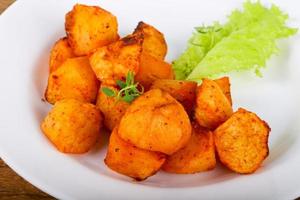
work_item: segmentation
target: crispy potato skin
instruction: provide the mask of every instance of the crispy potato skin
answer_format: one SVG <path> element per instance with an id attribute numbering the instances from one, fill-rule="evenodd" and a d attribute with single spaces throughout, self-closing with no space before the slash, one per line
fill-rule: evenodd
<path id="1" fill-rule="evenodd" d="M 154 81 L 151 87 L 151 89 L 160 89 L 167 92 L 183 105 L 183 106 L 188 114 L 191 115 L 194 109 L 196 94 L 197 83 L 192 81 L 172 80 L 163 79 L 159 79 Z"/>
<path id="2" fill-rule="evenodd" d="M 165 155 L 161 153 L 140 149 L 130 144 L 121 139 L 118 135 L 118 127 L 115 127 L 110 137 L 107 154 L 104 161 L 107 166 L 111 169 L 117 172 L 122 174 L 133 178 L 139 181 L 144 180 L 148 177 L 154 175 L 161 167 L 165 160 Z"/>
<path id="3" fill-rule="evenodd" d="M 99 84 L 99 82 L 96 77 L 89 64 L 89 61 L 87 57 L 78 57 L 76 58 L 72 58 L 68 59 L 56 70 L 50 74 L 48 80 L 48 84 L 45 95 L 46 100 L 50 103 L 53 104 L 58 101 L 65 99 L 69 99 L 70 98 L 79 100 L 85 102 L 95 102 L 97 95 Z"/>
<path id="4" fill-rule="evenodd" d="M 143 22 L 139 22 L 139 23 L 134 32 L 135 33 L 142 33 L 144 36 L 143 47 L 143 51 L 148 54 L 160 60 L 164 60 L 165 57 L 167 53 L 167 45 L 163 34 L 155 28 L 154 27 Z"/>
<path id="5" fill-rule="evenodd" d="M 201 85 L 197 88 L 196 95 L 196 100 L 195 117 L 198 123 L 202 126 L 210 129 L 214 129 L 228 119 L 232 114 L 232 109 L 231 105 L 229 101 L 223 92 L 215 81 L 207 79 L 204 79 Z"/>
<path id="6" fill-rule="evenodd" d="M 97 77 L 103 84 L 110 85 L 116 85 L 116 80 L 123 80 L 126 76 L 129 71 L 132 71 L 135 75 L 139 70 L 141 56 L 142 50 L 142 46 L 143 36 L 136 34 L 134 35 L 130 35 L 116 42 L 105 47 L 99 48 L 90 58 L 90 62 L 91 66 Z"/>
<path id="7" fill-rule="evenodd" d="M 70 12 L 66 14 L 65 28 L 69 43 L 72 48 L 74 53 L 78 56 L 82 56 L 87 55 L 91 53 L 96 49 L 100 47 L 105 46 L 119 39 L 117 18 L 109 12 L 99 7 L 95 6 L 89 6 L 78 4 L 76 4 Z"/>
<path id="8" fill-rule="evenodd" d="M 130 104 L 126 102 L 122 101 L 117 101 L 114 97 L 110 97 L 106 95 L 102 92 L 102 87 L 107 87 L 113 90 L 117 93 L 118 89 L 115 88 L 110 86 L 101 85 L 98 95 L 97 100 L 96 106 L 98 107 L 104 116 L 104 124 L 106 128 L 112 131 L 116 125 L 118 125 L 122 117 L 125 113 Z"/>
<path id="9" fill-rule="evenodd" d="M 119 136 L 124 140 L 140 148 L 164 153 L 170 155 L 177 151 L 186 145 L 191 135 L 191 126 L 189 118 L 182 105 L 178 102 L 169 94 L 159 89 L 154 89 L 145 93 L 136 99 L 126 111 L 124 116 L 122 117 L 119 128 Z"/>
<path id="10" fill-rule="evenodd" d="M 220 88 L 223 92 L 229 101 L 232 106 L 231 90 L 230 89 L 231 84 L 230 83 L 229 77 L 224 77 L 214 80 L 219 86 Z"/>
<path id="11" fill-rule="evenodd" d="M 174 74 L 172 68 L 172 66 L 168 63 L 154 57 L 149 54 L 148 54 L 143 51 L 141 58 L 141 61 L 139 70 L 136 76 L 135 75 L 135 80 L 141 84 L 146 89 L 144 90 L 148 90 L 154 81 L 160 79 L 174 79 Z"/>
<path id="12" fill-rule="evenodd" d="M 214 169 L 216 165 L 215 150 L 213 138 L 213 133 L 207 129 L 199 126 L 198 123 L 193 123 L 192 130 L 192 134 L 190 139 L 187 145 L 175 153 L 167 157 L 166 161 L 163 166 L 162 169 L 167 172 L 173 173 L 184 174 L 189 174 L 206 171 Z"/>
<path id="13" fill-rule="evenodd" d="M 50 73 L 54 71 L 63 64 L 63 62 L 67 60 L 69 58 L 75 57 L 75 56 L 70 46 L 69 45 L 66 37 L 59 39 L 54 45 L 52 49 L 50 54 L 49 67 Z"/>
<path id="14" fill-rule="evenodd" d="M 101 114 L 99 110 L 93 105 L 88 103 L 84 103 L 73 99 L 65 99 L 67 100 L 58 101 L 42 122 L 41 127 L 43 132 L 56 147 L 60 151 L 64 153 L 70 153 L 77 154 L 84 153 L 90 150 L 94 145 L 99 137 L 102 120 Z"/>
<path id="15" fill-rule="evenodd" d="M 268 155 L 269 151 L 268 146 L 268 138 L 270 129 L 267 123 L 262 120 L 255 114 L 244 109 L 240 108 L 224 123 L 220 126 L 214 131 L 215 143 L 216 149 L 219 156 L 221 162 L 230 169 L 238 173 L 246 174 L 255 172 L 259 167 L 263 161 Z"/>

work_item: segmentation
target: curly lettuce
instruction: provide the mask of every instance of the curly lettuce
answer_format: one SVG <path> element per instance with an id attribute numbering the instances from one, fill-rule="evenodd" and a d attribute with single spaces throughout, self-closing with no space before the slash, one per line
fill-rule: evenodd
<path id="1" fill-rule="evenodd" d="M 243 11 L 238 10 L 234 10 L 228 18 L 228 22 L 223 25 L 215 23 L 211 26 L 198 27 L 189 41 L 187 49 L 178 59 L 173 62 L 173 68 L 176 75 L 176 79 L 201 80 L 203 78 L 211 78 L 231 71 L 250 70 L 254 70 L 257 75 L 261 76 L 260 69 L 265 67 L 266 61 L 270 56 L 278 51 L 276 43 L 276 39 L 284 38 L 295 34 L 298 29 L 287 27 L 286 22 L 288 15 L 282 12 L 277 6 L 273 5 L 269 8 L 265 7 L 259 2 L 253 3 L 248 1 L 243 4 Z"/>

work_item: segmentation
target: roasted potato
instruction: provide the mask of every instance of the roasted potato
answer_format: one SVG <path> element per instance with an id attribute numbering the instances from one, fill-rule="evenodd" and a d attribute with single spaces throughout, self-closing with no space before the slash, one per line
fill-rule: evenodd
<path id="1" fill-rule="evenodd" d="M 101 112 L 93 105 L 88 103 L 84 103 L 73 99 L 65 99 L 56 103 L 52 109 L 48 114 L 41 124 L 41 128 L 43 132 L 56 147 L 60 151 L 66 153 L 72 153 L 77 154 L 84 153 L 90 150 L 96 142 L 99 136 L 102 122 Z"/>
<path id="2" fill-rule="evenodd" d="M 187 145 L 175 153 L 167 157 L 166 161 L 163 166 L 162 169 L 167 172 L 174 173 L 184 174 L 188 174 L 205 171 L 213 169 L 216 165 L 215 150 L 212 132 L 207 129 L 200 127 L 197 123 L 193 123 L 192 135 Z"/>
<path id="3" fill-rule="evenodd" d="M 103 84 L 110 85 L 116 85 L 116 80 L 123 80 L 126 76 L 129 71 L 133 72 L 135 76 L 139 69 L 142 47 L 143 36 L 138 34 L 130 35 L 114 43 L 102 48 L 98 49 L 90 58 L 90 63 L 97 77 Z"/>
<path id="4" fill-rule="evenodd" d="M 98 107 L 104 116 L 104 124 L 106 128 L 112 131 L 115 126 L 118 125 L 122 117 L 129 106 L 130 104 L 124 101 L 117 101 L 115 97 L 110 97 L 103 93 L 102 89 L 103 87 L 107 87 L 113 90 L 117 93 L 118 89 L 115 88 L 110 86 L 101 85 L 98 94 L 96 106 Z"/>
<path id="5" fill-rule="evenodd" d="M 199 124 L 204 127 L 211 129 L 215 129 L 217 127 L 229 118 L 232 114 L 232 109 L 231 105 L 229 101 L 221 89 L 215 81 L 207 79 L 204 79 L 201 85 L 197 88 L 196 95 L 196 100 L 195 117 Z"/>
<path id="6" fill-rule="evenodd" d="M 139 70 L 136 76 L 135 75 L 135 80 L 145 87 L 145 89 L 148 90 L 154 81 L 158 79 L 173 79 L 174 77 L 172 66 L 168 63 L 158 59 L 154 57 L 149 54 L 143 52 L 141 58 L 141 62 Z"/>
<path id="7" fill-rule="evenodd" d="M 48 80 L 48 84 L 45 95 L 46 100 L 53 105 L 57 101 L 70 98 L 79 100 L 85 102 L 95 102 L 97 95 L 99 84 L 99 82 L 96 77 L 89 64 L 89 61 L 87 57 L 80 57 L 76 58 L 71 58 L 66 60 L 58 69 L 51 73 Z"/>
<path id="8" fill-rule="evenodd" d="M 99 7 L 95 6 L 89 6 L 78 4 L 76 4 L 70 12 L 66 14 L 65 28 L 69 43 L 72 48 L 74 53 L 78 56 L 82 56 L 87 55 L 91 53 L 96 49 L 100 47 L 105 46 L 119 39 L 118 31 L 118 27 L 117 18 L 109 12 Z"/>
<path id="9" fill-rule="evenodd" d="M 121 139 L 118 135 L 118 127 L 116 126 L 113 131 L 110 137 L 107 153 L 104 161 L 107 166 L 113 170 L 124 175 L 131 177 L 139 181 L 143 180 L 150 176 L 154 175 L 161 167 L 165 160 L 165 155 L 161 153 L 140 149 L 128 143 Z"/>
<path id="10" fill-rule="evenodd" d="M 221 162 L 230 169 L 238 173 L 252 173 L 256 171 L 267 156 L 269 151 L 268 146 L 268 138 L 270 129 L 267 123 L 262 120 L 255 114 L 244 109 L 240 108 L 227 121 L 217 128 L 214 132 L 215 143 L 217 152 L 219 156 Z"/>
<path id="11" fill-rule="evenodd" d="M 75 57 L 75 56 L 71 48 L 68 43 L 66 36 L 65 38 L 62 38 L 55 43 L 52 49 L 50 54 L 49 67 L 50 73 L 54 71 L 63 64 L 63 62 L 69 58 Z"/>
<path id="12" fill-rule="evenodd" d="M 159 89 L 153 89 L 143 94 L 134 101 L 126 111 L 120 122 L 119 129 L 119 136 L 124 140 L 140 148 L 148 150 L 161 152 L 170 155 L 185 146 L 190 138 L 191 132 L 191 124 L 188 116 L 182 105 L 166 92 Z"/>
<path id="13" fill-rule="evenodd" d="M 143 22 L 139 22 L 139 23 L 134 32 L 135 33 L 142 33 L 144 37 L 143 46 L 143 51 L 148 54 L 160 60 L 164 60 L 165 57 L 167 53 L 167 45 L 163 34 L 156 29 L 154 27 Z"/>
<path id="14" fill-rule="evenodd" d="M 213 80 L 218 84 L 220 88 L 223 92 L 229 101 L 232 106 L 232 100 L 231 96 L 230 83 L 229 77 L 223 77 L 221 78 Z"/>
<path id="15" fill-rule="evenodd" d="M 151 87 L 151 89 L 160 89 L 167 92 L 183 105 L 183 106 L 188 114 L 190 115 L 193 111 L 196 97 L 196 93 L 197 83 L 192 81 L 172 80 L 163 79 L 159 79 L 159 80 L 154 81 Z"/>

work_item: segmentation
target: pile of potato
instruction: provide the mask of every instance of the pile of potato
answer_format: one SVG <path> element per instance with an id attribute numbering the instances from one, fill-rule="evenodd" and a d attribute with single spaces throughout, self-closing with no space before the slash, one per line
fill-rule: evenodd
<path id="1" fill-rule="evenodd" d="M 60 152 L 77 154 L 86 152 L 93 148 L 104 128 L 111 131 L 107 154 L 104 162 L 108 167 L 117 172 L 141 181 L 162 169 L 167 172 L 174 173 L 194 173 L 215 169 L 217 158 L 230 169 L 239 173 L 252 173 L 259 167 L 268 154 L 268 138 L 270 130 L 269 126 L 255 114 L 241 108 L 233 113 L 229 78 L 225 77 L 215 80 L 206 79 L 202 80 L 202 84 L 198 86 L 196 82 L 175 80 L 171 65 L 164 61 L 167 51 L 167 45 L 162 33 L 150 25 L 140 22 L 132 34 L 122 38 L 118 34 L 118 25 L 116 17 L 102 8 L 77 4 L 66 16 L 65 28 L 67 36 L 57 41 L 51 50 L 48 84 L 45 94 L 46 101 L 55 105 L 42 122 L 41 127 L 42 131 L 56 147 Z M 102 88 L 107 87 L 117 92 L 121 89 L 116 84 L 116 80 L 125 80 L 127 72 L 133 72 L 135 80 L 145 88 L 145 92 L 131 103 L 120 101 L 103 93 Z"/>

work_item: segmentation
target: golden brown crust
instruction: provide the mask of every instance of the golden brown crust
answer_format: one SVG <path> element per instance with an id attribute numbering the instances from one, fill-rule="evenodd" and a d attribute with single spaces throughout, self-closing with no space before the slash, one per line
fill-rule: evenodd
<path id="1" fill-rule="evenodd" d="M 268 140 L 270 129 L 267 123 L 259 118 L 257 115 L 244 109 L 240 108 L 227 121 L 217 128 L 214 132 L 216 149 L 218 153 L 221 162 L 230 169 L 238 173 L 246 174 L 255 172 L 259 167 L 263 161 L 268 155 L 269 151 L 268 146 Z"/>
<path id="2" fill-rule="evenodd" d="M 76 100 L 71 99 L 68 99 L 57 102 L 52 109 L 45 118 L 41 124 L 41 128 L 43 132 L 56 147 L 60 151 L 64 153 L 72 153 L 77 154 L 84 153 L 90 150 L 94 145 L 99 137 L 102 120 L 101 114 L 99 110 L 93 105 L 88 103 L 84 103 Z"/>
<path id="3" fill-rule="evenodd" d="M 54 45 L 52 49 L 50 54 L 49 65 L 49 69 L 50 73 L 54 71 L 63 64 L 63 62 L 67 60 L 68 58 L 72 58 L 75 57 L 75 56 L 70 46 L 69 45 L 66 37 L 59 39 Z"/>
<path id="4" fill-rule="evenodd" d="M 221 89 L 215 81 L 207 79 L 204 79 L 201 85 L 197 89 L 196 96 L 196 100 L 195 117 L 198 123 L 202 126 L 213 130 L 229 118 L 232 114 L 232 109 L 231 105 L 229 101 Z"/>
<path id="5" fill-rule="evenodd" d="M 121 139 L 118 135 L 118 127 L 115 127 L 110 137 L 108 149 L 106 157 L 104 161 L 107 166 L 113 170 L 117 172 L 133 178 L 138 181 L 144 180 L 148 177 L 153 175 L 160 169 L 162 165 L 165 161 L 165 155 L 161 153 L 140 149 L 128 143 Z"/>
<path id="6" fill-rule="evenodd" d="M 89 64 L 88 57 L 78 57 L 76 58 L 72 58 L 68 59 L 56 70 L 49 75 L 47 88 L 45 93 L 45 97 L 48 102 L 52 104 L 58 101 L 65 99 L 76 99 L 84 102 L 88 102 L 92 103 L 96 100 L 99 84 L 99 82 L 96 77 Z"/>
<path id="7" fill-rule="evenodd" d="M 122 117 L 125 113 L 125 112 L 130 105 L 129 103 L 123 101 L 119 101 L 114 97 L 110 97 L 103 93 L 102 90 L 103 87 L 107 87 L 113 90 L 117 93 L 118 91 L 119 90 L 111 86 L 101 85 L 98 94 L 96 106 L 98 107 L 104 116 L 104 124 L 107 129 L 111 131 L 113 130 L 116 125 L 118 125 Z"/>
<path id="8" fill-rule="evenodd" d="M 231 86 L 230 82 L 229 77 L 222 77 L 218 79 L 213 80 L 219 85 L 220 88 L 223 92 L 229 101 L 232 106 L 231 90 L 230 87 Z"/>
<path id="9" fill-rule="evenodd" d="M 143 51 L 152 56 L 160 60 L 164 60 L 165 57 L 167 53 L 167 45 L 163 34 L 155 28 L 152 26 L 143 22 L 139 22 L 134 32 L 136 35 L 136 33 L 140 33 L 144 35 L 143 47 Z"/>
<path id="10" fill-rule="evenodd" d="M 137 33 L 135 34 L 128 35 L 125 37 L 120 39 L 122 42 L 120 44 L 125 47 L 125 46 L 129 46 L 139 44 L 137 45 L 142 45 L 144 39 L 144 35 L 142 34 Z"/>
<path id="11" fill-rule="evenodd" d="M 159 79 L 154 81 L 151 87 L 151 89 L 160 89 L 164 91 L 169 93 L 172 96 L 179 102 L 182 104 L 188 114 L 191 115 L 194 109 L 196 94 L 197 83 L 192 81 L 172 80 L 163 79 Z"/>
<path id="12" fill-rule="evenodd" d="M 200 127 L 197 123 L 193 123 L 193 128 L 192 135 L 187 145 L 178 151 L 167 158 L 162 168 L 166 172 L 182 174 L 190 174 L 214 169 L 216 165 L 215 150 L 212 132 L 207 129 Z"/>
<path id="13" fill-rule="evenodd" d="M 77 4 L 73 8 L 73 10 L 66 14 L 65 26 L 67 37 L 68 35 L 68 41 L 73 50 L 74 53 L 78 56 L 88 55 L 98 48 L 109 44 L 119 39 L 118 30 L 118 25 L 116 17 L 109 12 L 99 7 L 95 6 L 89 6 Z"/>
<path id="14" fill-rule="evenodd" d="M 140 64 L 142 49 L 142 43 L 143 39 L 142 35 L 136 34 L 134 35 L 130 35 L 122 39 L 107 46 L 98 49 L 90 58 L 90 62 L 91 66 L 97 77 L 103 84 L 115 86 L 117 80 L 124 80 L 128 72 L 130 71 L 134 73 L 134 76 L 138 72 Z"/>
<path id="15" fill-rule="evenodd" d="M 160 79 L 174 79 L 174 75 L 172 67 L 170 64 L 154 57 L 144 51 L 143 51 L 141 56 L 141 60 L 139 70 L 136 76 L 135 75 L 135 80 L 141 84 L 146 89 L 144 90 L 148 90 L 154 81 Z"/>
<path id="16" fill-rule="evenodd" d="M 191 134 L 191 126 L 189 118 L 182 105 L 178 102 L 169 94 L 158 89 L 152 89 L 137 98 L 126 111 L 124 116 L 122 117 L 119 128 L 119 134 L 122 139 L 138 147 L 143 149 L 161 152 L 169 155 L 175 152 L 187 144 Z"/>

